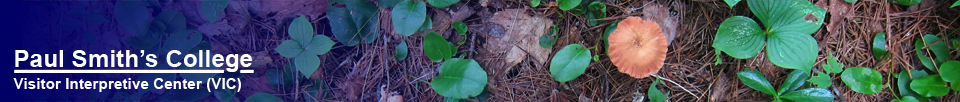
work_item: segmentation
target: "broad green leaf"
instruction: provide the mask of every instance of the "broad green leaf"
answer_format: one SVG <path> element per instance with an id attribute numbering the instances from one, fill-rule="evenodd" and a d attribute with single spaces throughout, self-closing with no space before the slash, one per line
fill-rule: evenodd
<path id="1" fill-rule="evenodd" d="M 898 79 L 898 93 L 902 96 L 913 96 L 919 99 L 924 100 L 928 98 L 921 96 L 919 96 L 915 91 L 911 90 L 909 86 L 912 81 L 912 80 L 920 78 L 927 75 L 927 73 L 923 71 L 919 70 L 912 70 L 910 71 L 912 74 L 907 73 L 907 71 L 901 71 L 897 77 Z"/>
<path id="2" fill-rule="evenodd" d="M 532 7 L 536 7 L 540 5 L 541 1 L 542 0 L 530 0 L 531 4 Z"/>
<path id="3" fill-rule="evenodd" d="M 153 19 L 156 21 L 158 21 L 162 23 L 166 26 L 165 32 L 168 33 L 174 33 L 182 31 L 186 29 L 186 20 L 183 14 L 178 11 L 174 10 L 164 10 L 166 11 L 161 12 L 158 16 Z"/>
<path id="4" fill-rule="evenodd" d="M 607 17 L 606 10 L 606 5 L 598 1 L 592 1 L 588 6 L 587 17 L 587 22 L 589 26 L 595 26 L 603 22 L 602 20 L 595 20 L 598 19 L 605 18 Z"/>
<path id="5" fill-rule="evenodd" d="M 445 59 L 451 59 L 453 54 L 450 51 L 451 47 L 445 39 L 440 35 L 434 32 L 429 32 L 424 38 L 422 45 L 424 53 L 428 56 L 429 59 L 435 62 L 440 62 Z"/>
<path id="6" fill-rule="evenodd" d="M 296 67 L 300 73 L 301 73 L 307 77 L 311 77 L 314 72 L 318 69 L 320 65 L 320 61 L 318 56 L 314 54 L 301 53 L 301 54 L 294 58 L 294 62 Z"/>
<path id="7" fill-rule="evenodd" d="M 832 84 L 831 76 L 819 71 L 813 71 L 817 73 L 817 75 L 815 76 L 811 76 L 813 77 L 806 81 L 808 81 L 820 88 L 826 88 L 830 87 L 833 83 Z"/>
<path id="8" fill-rule="evenodd" d="M 826 64 L 823 64 L 822 67 L 826 72 L 831 73 L 839 73 L 843 72 L 844 65 L 838 62 L 837 58 L 832 55 L 832 53 L 827 57 L 827 61 Z"/>
<path id="9" fill-rule="evenodd" d="M 316 35 L 318 36 L 313 36 L 311 42 L 304 47 L 304 54 L 318 55 L 322 55 L 330 51 L 334 44 L 335 46 L 336 42 L 333 41 L 328 37 L 324 35 Z"/>
<path id="10" fill-rule="evenodd" d="M 120 25 L 122 27 L 135 36 L 143 35 L 147 33 L 150 21 L 150 15 L 146 7 L 140 4 L 136 1 L 118 1 L 114 7 L 114 16 L 117 21 Z"/>
<path id="11" fill-rule="evenodd" d="M 934 66 L 939 65 L 946 61 L 950 59 L 950 55 L 949 50 L 944 42 L 940 42 L 940 38 L 936 36 L 931 34 L 926 34 L 928 35 L 924 35 L 922 39 L 918 39 L 915 43 L 915 50 L 919 58 L 923 65 L 929 69 L 933 70 L 937 70 L 938 67 Z M 934 56 L 928 57 L 924 55 L 932 55 L 928 52 L 932 52 Z"/>
<path id="12" fill-rule="evenodd" d="M 832 94 L 830 90 L 823 88 L 806 88 L 808 89 L 804 89 L 791 92 L 785 94 L 779 97 L 786 99 L 799 102 L 828 102 L 834 100 L 835 96 Z"/>
<path id="13" fill-rule="evenodd" d="M 433 28 L 432 23 L 433 25 L 431 17 L 428 15 L 427 15 L 424 22 L 423 23 L 419 29 L 419 31 L 426 31 Z"/>
<path id="14" fill-rule="evenodd" d="M 290 36 L 293 40 L 297 42 L 301 45 L 305 45 L 310 44 L 312 40 L 314 35 L 314 29 L 310 22 L 303 16 L 302 16 L 295 18 L 290 24 L 287 30 L 288 36 Z"/>
<path id="15" fill-rule="evenodd" d="M 737 74 L 740 81 L 749 87 L 762 92 L 769 95 L 778 95 L 775 91 L 773 87 L 770 83 L 759 71 L 750 69 L 748 68 L 747 70 L 739 72 Z"/>
<path id="16" fill-rule="evenodd" d="M 845 0 L 845 2 L 849 3 L 853 3 L 859 0 Z"/>
<path id="17" fill-rule="evenodd" d="M 953 8 L 957 6 L 960 6 L 960 1 L 955 1 L 957 2 L 953 2 L 955 3 L 951 5 L 950 8 Z"/>
<path id="18" fill-rule="evenodd" d="M 925 76 L 918 79 L 913 80 L 910 84 L 910 88 L 921 96 L 926 97 L 936 97 L 943 96 L 949 93 L 948 87 L 946 86 L 946 82 L 945 82 L 941 79 L 939 74 L 935 74 L 933 75 Z"/>
<path id="19" fill-rule="evenodd" d="M 904 96 L 900 99 L 895 99 L 890 102 L 921 102 L 918 99 L 912 96 Z"/>
<path id="20" fill-rule="evenodd" d="M 227 6 L 229 2 L 228 0 L 205 0 L 201 2 L 201 11 L 206 19 L 207 20 L 212 23 L 212 22 L 216 22 L 219 16 Z"/>
<path id="21" fill-rule="evenodd" d="M 274 49 L 276 51 L 282 56 L 286 58 L 292 58 L 298 56 L 304 51 L 304 49 L 300 44 L 293 40 L 286 40 L 284 41 Z"/>
<path id="22" fill-rule="evenodd" d="M 395 7 L 399 2 L 400 4 L 401 0 L 376 0 L 378 5 L 383 8 L 391 8 Z"/>
<path id="23" fill-rule="evenodd" d="M 248 97 L 244 102 L 281 102 L 284 100 L 280 98 L 271 94 L 266 93 L 262 92 L 258 92 Z"/>
<path id="24" fill-rule="evenodd" d="M 883 59 L 888 52 L 887 53 L 886 46 L 886 34 L 883 32 L 877 34 L 876 35 L 873 40 L 873 47 L 872 49 L 874 57 L 879 60 L 879 59 Z"/>
<path id="25" fill-rule="evenodd" d="M 747 17 L 743 16 L 736 16 L 725 19 L 720 25 L 717 31 L 717 35 L 715 38 L 712 46 L 716 49 L 724 52 L 728 55 L 735 58 L 740 59 L 746 59 L 752 57 L 756 55 L 760 52 L 764 45 L 766 36 L 763 32 L 759 25 L 751 19 Z"/>
<path id="26" fill-rule="evenodd" d="M 557 0 L 559 8 L 564 11 L 567 11 L 572 9 L 576 7 L 580 4 L 582 0 Z"/>
<path id="27" fill-rule="evenodd" d="M 730 8 L 734 7 L 737 3 L 741 1 L 742 0 L 724 0 L 728 5 Z"/>
<path id="28" fill-rule="evenodd" d="M 880 73 L 875 70 L 869 68 L 863 67 L 853 67 L 846 70 L 841 74 L 841 78 L 844 83 L 855 92 L 866 94 L 872 94 L 881 91 L 882 87 L 881 83 L 882 77 Z"/>
<path id="29" fill-rule="evenodd" d="M 921 0 L 887 0 L 889 1 L 896 4 L 906 6 L 911 6 L 919 4 L 919 3 L 923 1 Z"/>
<path id="30" fill-rule="evenodd" d="M 941 66 L 940 72 L 944 74 L 941 74 L 942 78 L 945 82 L 958 83 L 960 83 L 960 74 L 956 74 L 959 72 L 960 72 L 960 61 L 948 61 L 944 63 Z"/>
<path id="31" fill-rule="evenodd" d="M 806 0 L 747 0 L 750 9 L 764 25 L 768 34 L 772 36 L 785 35 L 810 35 L 817 31 L 823 23 L 826 10 L 818 7 Z"/>
<path id="32" fill-rule="evenodd" d="M 168 89 L 170 90 L 165 90 L 164 93 L 159 96 L 157 96 L 157 99 L 164 101 L 196 101 L 202 99 L 211 95 L 213 93 L 203 89 Z"/>
<path id="33" fill-rule="evenodd" d="M 401 2 L 399 2 L 393 10 L 391 14 L 393 25 L 395 32 L 403 36 L 409 36 L 413 34 L 423 25 L 426 18 L 426 6 L 424 2 L 416 0 L 404 0 Z"/>
<path id="34" fill-rule="evenodd" d="M 429 4 L 435 7 L 439 8 L 443 8 L 454 4 L 460 1 L 461 0 L 428 0 L 426 1 L 430 3 Z"/>
<path id="35" fill-rule="evenodd" d="M 816 41 L 812 36 L 804 34 L 786 34 L 782 35 L 776 35 L 768 36 L 766 54 L 772 63 L 776 65 L 784 68 L 795 69 L 801 70 L 810 71 L 814 64 L 816 60 L 819 48 Z"/>
<path id="36" fill-rule="evenodd" d="M 553 46 L 556 42 L 556 40 L 554 36 L 557 32 L 558 30 L 557 26 L 552 26 L 550 30 L 550 32 L 548 32 L 548 34 L 541 36 L 540 40 L 539 38 L 539 43 L 541 47 L 545 48 L 549 48 Z"/>
<path id="37" fill-rule="evenodd" d="M 804 85 L 805 81 L 809 78 L 810 74 L 802 70 L 795 70 L 788 74 L 786 80 L 783 81 L 783 83 L 778 90 L 778 95 L 783 95 L 784 93 L 793 91 Z"/>
<path id="38" fill-rule="evenodd" d="M 395 51 L 396 51 L 395 57 L 397 61 L 401 61 L 405 59 L 408 55 L 408 47 L 406 42 L 402 40 L 401 39 L 401 43 L 400 43 L 395 47 Z"/>
<path id="39" fill-rule="evenodd" d="M 471 59 L 466 59 L 452 58 L 441 65 L 438 71 L 440 75 L 434 78 L 430 85 L 437 93 L 443 96 L 448 97 L 459 99 L 476 96 L 481 93 L 487 83 L 487 74 L 480 66 L 477 62 Z"/>
<path id="40" fill-rule="evenodd" d="M 955 91 L 960 91 L 960 82 L 952 82 L 950 83 L 951 89 L 953 89 Z"/>
<path id="41" fill-rule="evenodd" d="M 660 79 L 656 79 L 651 85 L 648 89 L 647 94 L 651 101 L 654 102 L 661 102 L 665 101 L 668 97 L 668 95 L 666 95 L 670 93 L 665 94 L 660 90 L 656 88 L 656 85 L 662 82 Z"/>
<path id="42" fill-rule="evenodd" d="M 586 69 L 590 63 L 591 54 L 589 50 L 578 44 L 572 44 L 568 45 L 557 52 L 551 61 L 550 68 L 551 75 L 557 80 L 561 82 L 566 82 L 574 79 L 582 74 Z"/>
<path id="43" fill-rule="evenodd" d="M 327 16 L 330 21 L 331 31 L 337 41 L 347 46 L 354 46 L 363 43 L 371 43 L 378 37 L 379 31 L 378 27 L 379 13 L 379 8 L 375 5 L 373 3 L 361 0 L 332 0 L 327 7 L 328 11 Z M 332 6 L 335 4 L 341 4 L 346 5 L 346 8 L 340 8 L 337 6 Z"/>
<path id="44" fill-rule="evenodd" d="M 466 35 L 468 28 L 466 24 L 461 21 L 458 21 L 454 22 L 451 26 L 456 30 L 458 34 L 462 35 Z"/>

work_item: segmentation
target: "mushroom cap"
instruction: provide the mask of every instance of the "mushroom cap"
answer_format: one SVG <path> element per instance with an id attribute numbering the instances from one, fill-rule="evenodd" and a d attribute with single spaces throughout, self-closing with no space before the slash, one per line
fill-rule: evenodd
<path id="1" fill-rule="evenodd" d="M 668 43 L 658 24 L 650 21 L 645 21 L 638 17 L 628 17 L 619 23 L 616 30 L 610 34 L 609 39 L 610 48 L 608 48 L 611 61 L 617 66 L 619 71 L 627 74 L 635 78 L 644 78 L 649 76 L 649 75 L 657 73 L 664 63 L 666 55 Z"/>

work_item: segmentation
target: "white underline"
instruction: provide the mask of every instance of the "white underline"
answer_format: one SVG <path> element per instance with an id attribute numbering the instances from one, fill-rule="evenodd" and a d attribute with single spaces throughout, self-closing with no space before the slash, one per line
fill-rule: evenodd
<path id="1" fill-rule="evenodd" d="M 14 73 L 225 73 L 225 70 L 184 70 L 180 69 L 180 70 L 175 69 L 161 70 L 120 70 L 100 69 L 94 70 L 90 69 L 92 70 L 14 70 Z M 255 71 L 251 70 L 240 70 L 240 73 L 252 73 Z"/>

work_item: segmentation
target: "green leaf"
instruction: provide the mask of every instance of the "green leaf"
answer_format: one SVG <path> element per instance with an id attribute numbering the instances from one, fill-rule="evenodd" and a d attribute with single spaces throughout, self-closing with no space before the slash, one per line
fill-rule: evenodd
<path id="1" fill-rule="evenodd" d="M 844 0 L 848 3 L 854 3 L 859 0 Z"/>
<path id="2" fill-rule="evenodd" d="M 890 102 L 921 102 L 918 99 L 912 96 L 905 96 L 900 99 L 895 99 Z"/>
<path id="3" fill-rule="evenodd" d="M 604 43 L 603 43 L 606 49 L 603 50 L 609 53 L 608 49 L 610 48 L 608 38 L 609 40 L 610 33 L 614 32 L 617 28 L 619 21 L 616 22 L 611 24 L 606 27 L 603 34 L 604 34 L 602 40 L 603 38 Z M 551 33 L 556 32 L 558 32 L 558 29 L 554 29 L 557 27 L 553 26 L 555 27 L 551 28 Z"/>
<path id="4" fill-rule="evenodd" d="M 314 35 L 314 29 L 310 22 L 303 16 L 302 16 L 295 18 L 290 24 L 287 30 L 288 35 L 295 41 L 299 43 L 301 45 L 305 45 L 310 44 L 312 40 Z"/>
<path id="5" fill-rule="evenodd" d="M 773 86 L 770 83 L 759 71 L 748 68 L 744 71 L 742 71 L 737 73 L 739 80 L 749 87 L 762 92 L 769 95 L 778 95 L 774 90 Z"/>
<path id="6" fill-rule="evenodd" d="M 380 7 L 385 8 L 392 8 L 399 4 L 401 0 L 377 0 L 377 3 Z"/>
<path id="7" fill-rule="evenodd" d="M 804 34 L 786 34 L 782 35 L 777 35 L 769 36 L 767 41 L 767 45 L 766 54 L 772 63 L 776 65 L 784 68 L 795 69 L 801 70 L 810 71 L 814 64 L 816 60 L 819 48 L 816 41 L 812 36 Z"/>
<path id="8" fill-rule="evenodd" d="M 960 6 L 960 1 L 956 1 L 955 3 L 950 6 L 950 8 L 953 8 L 957 6 Z"/>
<path id="9" fill-rule="evenodd" d="M 717 35 L 715 38 L 712 46 L 716 49 L 724 52 L 728 55 L 735 58 L 740 59 L 746 59 L 754 56 L 758 54 L 763 47 L 765 42 L 766 35 L 764 35 L 759 25 L 751 19 L 747 17 L 743 16 L 736 16 L 725 19 L 720 25 L 717 31 Z"/>
<path id="10" fill-rule="evenodd" d="M 332 47 L 332 46 L 336 44 L 337 43 L 333 41 L 328 37 L 324 35 L 319 35 L 312 37 L 312 38 L 311 42 L 304 47 L 305 49 L 304 53 L 306 54 L 317 55 L 322 55 L 330 51 Z"/>
<path id="11" fill-rule="evenodd" d="M 910 72 L 913 74 L 910 74 L 906 71 L 904 71 L 900 72 L 897 78 L 898 78 L 898 93 L 902 96 L 913 96 L 919 99 L 924 100 L 926 99 L 926 97 L 920 96 L 917 93 L 910 89 L 909 85 L 913 79 L 918 79 L 928 74 L 924 71 L 918 70 L 911 70 Z"/>
<path id="12" fill-rule="evenodd" d="M 950 83 L 951 89 L 953 89 L 955 91 L 960 91 L 960 82 L 952 82 Z"/>
<path id="13" fill-rule="evenodd" d="M 551 75 L 557 80 L 561 82 L 566 82 L 574 79 L 582 74 L 590 64 L 591 53 L 588 49 L 584 49 L 582 45 L 576 44 L 568 45 L 557 52 L 551 61 L 550 68 Z"/>
<path id="14" fill-rule="evenodd" d="M 595 26 L 603 22 L 602 20 L 595 20 L 598 19 L 605 18 L 607 17 L 606 10 L 606 5 L 597 1 L 592 1 L 588 6 L 587 17 L 587 21 L 588 25 L 593 26 Z"/>
<path id="15" fill-rule="evenodd" d="M 327 16 L 330 22 L 331 31 L 339 43 L 342 43 L 347 46 L 354 46 L 363 43 L 372 43 L 379 35 L 378 23 L 379 17 L 379 8 L 375 5 L 373 3 L 362 0 L 331 0 L 332 2 L 327 7 L 328 11 Z M 332 6 L 335 4 L 341 4 L 346 5 L 346 8 L 340 8 L 337 6 Z"/>
<path id="16" fill-rule="evenodd" d="M 826 72 L 831 73 L 839 73 L 843 72 L 844 65 L 838 62 L 837 58 L 832 55 L 832 53 L 831 52 L 827 58 L 827 60 L 826 64 L 823 64 L 822 67 Z"/>
<path id="17" fill-rule="evenodd" d="M 728 5 L 730 8 L 734 7 L 737 3 L 741 1 L 742 0 L 724 0 Z"/>
<path id="18" fill-rule="evenodd" d="M 819 71 L 814 71 L 818 73 L 816 74 L 818 75 L 814 76 L 808 80 L 807 81 L 811 82 L 811 83 L 816 85 L 820 88 L 827 88 L 831 86 L 833 84 L 831 80 L 831 76 Z"/>
<path id="19" fill-rule="evenodd" d="M 205 0 L 201 2 L 201 11 L 206 18 L 210 23 L 215 22 L 218 18 L 219 16 L 227 6 L 229 2 L 226 0 Z"/>
<path id="20" fill-rule="evenodd" d="M 928 35 L 924 35 L 922 39 L 918 39 L 915 43 L 915 50 L 919 58 L 923 65 L 929 69 L 933 70 L 937 70 L 936 65 L 939 65 L 946 61 L 950 59 L 950 55 L 949 50 L 944 42 L 937 42 L 941 39 L 936 36 L 931 34 L 926 34 Z M 936 56 L 928 57 L 924 55 L 929 55 L 928 49 L 932 54 Z M 926 49 L 922 48 L 926 47 Z"/>
<path id="21" fill-rule="evenodd" d="M 799 102 L 828 102 L 834 100 L 835 96 L 828 89 L 822 88 L 806 88 L 808 89 L 804 89 L 791 92 L 785 94 L 779 97 L 786 99 Z"/>
<path id="22" fill-rule="evenodd" d="M 274 49 L 276 51 L 282 56 L 286 58 L 292 58 L 298 56 L 304 51 L 304 49 L 300 44 L 293 40 L 286 40 L 284 41 Z"/>
<path id="23" fill-rule="evenodd" d="M 935 74 L 933 75 L 925 76 L 918 79 L 913 80 L 910 84 L 910 88 L 921 96 L 926 97 L 938 97 L 943 96 L 949 93 L 948 87 L 946 86 L 946 82 L 945 82 L 941 79 L 939 74 Z"/>
<path id="24" fill-rule="evenodd" d="M 665 101 L 668 97 L 668 95 L 666 95 L 670 93 L 665 94 L 660 90 L 656 88 L 656 85 L 662 82 L 660 79 L 656 79 L 651 85 L 648 89 L 648 90 L 647 94 L 651 101 L 656 102 L 661 102 Z"/>
<path id="25" fill-rule="evenodd" d="M 458 46 L 457 46 L 450 42 L 447 42 L 450 47 L 450 51 L 449 55 L 450 54 L 448 59 L 453 57 L 454 56 L 455 56 L 458 51 L 456 50 L 458 50 Z"/>
<path id="26" fill-rule="evenodd" d="M 395 51 L 396 51 L 395 57 L 397 61 L 401 61 L 408 57 L 408 47 L 406 42 L 402 40 L 401 39 L 401 43 L 400 43 L 395 47 Z"/>
<path id="27" fill-rule="evenodd" d="M 426 3 L 416 0 L 404 0 L 395 6 L 391 14 L 394 29 L 396 33 L 405 36 L 409 36 L 413 34 L 423 25 L 426 18 Z"/>
<path id="28" fill-rule="evenodd" d="M 430 32 L 425 36 L 422 44 L 424 53 L 428 56 L 429 59 L 435 62 L 440 62 L 445 59 L 450 59 L 454 55 L 450 52 L 449 52 L 451 48 L 450 44 L 440 35 L 434 32 Z"/>
<path id="29" fill-rule="evenodd" d="M 893 3 L 895 3 L 899 5 L 907 6 L 911 6 L 919 4 L 919 3 L 923 1 L 921 0 L 887 0 Z"/>
<path id="30" fill-rule="evenodd" d="M 881 91 L 883 86 L 881 85 L 882 77 L 880 73 L 875 70 L 869 68 L 863 67 L 853 67 L 846 70 L 841 74 L 841 78 L 844 83 L 855 92 L 866 94 L 872 94 Z"/>
<path id="31" fill-rule="evenodd" d="M 178 11 L 172 10 L 166 10 L 162 12 L 153 20 L 163 23 L 166 27 L 165 32 L 168 33 L 174 33 L 182 31 L 186 29 L 186 21 L 184 15 Z"/>
<path id="32" fill-rule="evenodd" d="M 460 1 L 461 0 L 428 0 L 426 1 L 430 3 L 430 5 L 431 5 L 438 8 L 443 8 L 454 4 Z"/>
<path id="33" fill-rule="evenodd" d="M 786 79 L 783 83 L 778 90 L 778 95 L 783 95 L 784 93 L 793 91 L 804 85 L 805 81 L 809 78 L 810 74 L 804 71 L 800 70 L 795 70 L 788 74 Z"/>
<path id="34" fill-rule="evenodd" d="M 540 5 L 541 1 L 539 0 L 530 0 L 531 4 L 532 7 L 536 7 Z"/>
<path id="35" fill-rule="evenodd" d="M 310 54 L 302 53 L 298 56 L 294 58 L 295 65 L 299 72 L 301 73 L 307 77 L 311 77 L 313 73 L 317 70 L 320 65 L 320 61 L 318 56 L 313 54 Z"/>
<path id="36" fill-rule="evenodd" d="M 271 94 L 266 93 L 262 92 L 258 92 L 248 97 L 244 102 L 281 102 L 284 100 L 280 98 Z"/>
<path id="37" fill-rule="evenodd" d="M 570 10 L 576 7 L 580 4 L 582 0 L 558 0 L 558 5 L 561 10 L 566 11 Z"/>
<path id="38" fill-rule="evenodd" d="M 942 78 L 945 82 L 958 83 L 960 83 L 960 74 L 957 74 L 957 72 L 960 72 L 960 61 L 948 61 L 944 63 L 941 66 L 940 72 L 944 74 L 941 74 Z"/>
<path id="39" fill-rule="evenodd" d="M 553 46 L 556 42 L 556 40 L 554 36 L 558 30 L 557 26 L 552 26 L 550 30 L 550 32 L 548 32 L 548 34 L 541 36 L 541 38 L 539 40 L 540 46 L 544 48 L 549 48 Z"/>
<path id="40" fill-rule="evenodd" d="M 114 16 L 117 21 L 120 25 L 122 27 L 135 36 L 143 35 L 147 33 L 150 21 L 150 15 L 146 7 L 140 4 L 136 1 L 118 1 L 114 8 Z"/>
<path id="41" fill-rule="evenodd" d="M 465 35 L 466 34 L 468 29 L 467 25 L 464 25 L 466 24 L 460 21 L 457 21 L 455 22 L 451 25 L 457 32 L 458 33 L 461 35 Z"/>
<path id="42" fill-rule="evenodd" d="M 439 94 L 446 97 L 450 97 L 454 98 L 459 99 L 476 96 L 481 93 L 487 83 L 487 74 L 480 66 L 477 62 L 471 59 L 466 59 L 452 58 L 441 65 L 439 71 L 440 76 L 434 78 L 430 84 L 433 90 L 434 90 Z"/>
<path id="43" fill-rule="evenodd" d="M 767 33 L 772 36 L 785 35 L 810 35 L 817 31 L 823 23 L 826 10 L 818 7 L 806 0 L 748 0 L 749 7 L 751 10 L 764 25 L 767 29 Z"/>
<path id="44" fill-rule="evenodd" d="M 874 57 L 878 60 L 883 59 L 888 52 L 887 53 L 886 46 L 886 34 L 883 32 L 877 34 L 876 35 L 873 40 L 873 47 L 872 49 Z"/>
<path id="45" fill-rule="evenodd" d="M 425 20 L 421 26 L 420 25 L 419 31 L 426 31 L 433 28 L 432 23 L 433 25 L 431 17 L 428 14 L 425 19 Z"/>

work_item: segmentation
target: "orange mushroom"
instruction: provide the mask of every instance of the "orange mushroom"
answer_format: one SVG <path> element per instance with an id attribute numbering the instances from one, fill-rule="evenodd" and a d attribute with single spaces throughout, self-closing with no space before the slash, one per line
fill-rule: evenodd
<path id="1" fill-rule="evenodd" d="M 628 17 L 619 23 L 616 30 L 609 35 L 609 52 L 611 61 L 617 66 L 620 72 L 625 73 L 635 78 L 644 78 L 656 73 L 657 73 L 664 63 L 666 55 L 668 43 L 658 24 L 654 22 L 642 20 L 640 17 Z"/>

